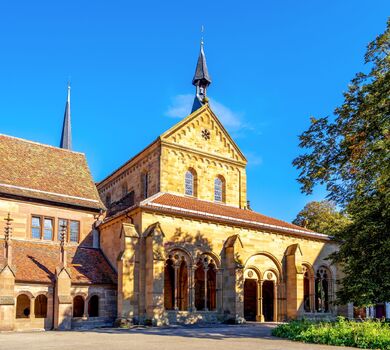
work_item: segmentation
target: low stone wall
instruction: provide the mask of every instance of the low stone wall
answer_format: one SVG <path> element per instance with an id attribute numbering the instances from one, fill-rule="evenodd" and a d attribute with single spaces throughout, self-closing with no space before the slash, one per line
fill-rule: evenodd
<path id="1" fill-rule="evenodd" d="M 72 329 L 88 329 L 106 327 L 112 327 L 114 324 L 115 319 L 114 318 L 106 317 L 96 317 L 84 318 L 80 317 L 80 318 L 76 317 L 78 318 L 72 318 Z"/>
<path id="2" fill-rule="evenodd" d="M 219 313 L 211 311 L 199 311 L 195 312 L 183 311 L 167 311 L 167 317 L 169 324 L 184 324 L 186 325 L 204 323 L 220 323 L 224 321 L 224 316 Z"/>

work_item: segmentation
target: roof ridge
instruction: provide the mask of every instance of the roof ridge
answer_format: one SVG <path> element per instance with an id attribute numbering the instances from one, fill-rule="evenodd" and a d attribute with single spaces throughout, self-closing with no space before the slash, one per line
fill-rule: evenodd
<path id="1" fill-rule="evenodd" d="M 0 133 L 0 136 L 3 136 L 9 138 L 14 139 L 28 143 L 31 143 L 37 145 L 55 149 L 60 151 L 69 152 L 77 154 L 84 155 L 85 157 L 85 153 L 71 150 L 58 147 L 42 143 L 35 141 L 28 140 L 23 138 L 13 136 Z"/>

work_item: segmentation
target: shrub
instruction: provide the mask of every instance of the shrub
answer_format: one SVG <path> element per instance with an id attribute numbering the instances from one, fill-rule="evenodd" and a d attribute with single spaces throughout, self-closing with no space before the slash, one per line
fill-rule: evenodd
<path id="1" fill-rule="evenodd" d="M 361 322 L 349 321 L 339 317 L 336 322 L 311 322 L 306 320 L 300 321 L 293 321 L 287 324 L 280 325 L 271 332 L 275 336 L 303 342 L 333 345 L 340 346 L 351 346 L 361 348 L 381 349 L 390 350 L 390 323 L 377 321 L 367 321 Z"/>

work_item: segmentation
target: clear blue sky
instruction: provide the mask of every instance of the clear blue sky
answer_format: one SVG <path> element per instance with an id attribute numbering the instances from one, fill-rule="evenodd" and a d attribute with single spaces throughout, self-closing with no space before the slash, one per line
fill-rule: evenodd
<path id="1" fill-rule="evenodd" d="M 325 192 L 318 188 L 310 198 L 300 194 L 296 171 L 290 163 L 299 153 L 297 136 L 308 127 L 310 115 L 323 116 L 331 113 L 342 101 L 342 93 L 355 73 L 364 69 L 363 57 L 367 43 L 385 29 L 386 20 L 390 12 L 390 2 L 385 0 L 321 1 L 172 1 L 0 1 L 0 132 L 52 145 L 59 144 L 66 94 L 66 83 L 70 75 L 72 83 L 72 120 L 74 149 L 86 153 L 93 176 L 98 181 L 139 151 L 187 113 L 189 97 L 195 92 L 191 82 L 199 49 L 200 25 L 205 25 L 205 50 L 213 83 L 209 89 L 212 105 L 248 159 L 248 196 L 254 209 L 268 215 L 291 221 L 306 202 L 324 198 Z"/>

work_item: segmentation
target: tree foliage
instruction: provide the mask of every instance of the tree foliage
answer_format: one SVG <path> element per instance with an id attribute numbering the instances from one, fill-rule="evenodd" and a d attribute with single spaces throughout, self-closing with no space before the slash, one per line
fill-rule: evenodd
<path id="1" fill-rule="evenodd" d="M 341 206 L 352 220 L 351 224 L 336 233 L 335 238 L 340 244 L 340 250 L 330 258 L 341 264 L 346 275 L 342 282 L 342 289 L 338 294 L 339 303 L 352 301 L 359 305 L 366 305 L 377 302 L 390 300 L 390 82 L 390 20 L 386 30 L 368 45 L 365 60 L 370 69 L 368 73 L 358 73 L 352 81 L 344 95 L 344 103 L 335 109 L 334 117 L 311 118 L 311 126 L 300 137 L 300 146 L 307 151 L 295 159 L 293 163 L 301 172 L 298 180 L 304 193 L 310 194 L 316 184 L 324 184 L 329 192 L 328 198 Z"/>
<path id="2" fill-rule="evenodd" d="M 350 223 L 350 220 L 336 209 L 336 205 L 330 201 L 325 200 L 323 201 L 313 201 L 306 204 L 304 208 L 299 212 L 293 223 L 300 226 L 308 228 L 316 232 L 325 234 L 332 235 L 344 228 Z"/>

